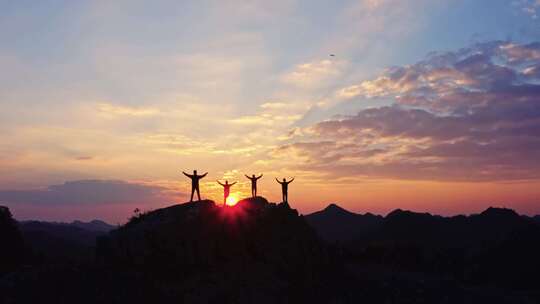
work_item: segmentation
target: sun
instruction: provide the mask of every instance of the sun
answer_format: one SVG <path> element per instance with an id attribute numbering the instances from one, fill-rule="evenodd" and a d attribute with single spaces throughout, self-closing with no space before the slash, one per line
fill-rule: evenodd
<path id="1" fill-rule="evenodd" d="M 238 199 L 235 195 L 231 195 L 227 198 L 226 203 L 226 205 L 231 206 L 233 206 L 237 204 L 238 203 Z"/>

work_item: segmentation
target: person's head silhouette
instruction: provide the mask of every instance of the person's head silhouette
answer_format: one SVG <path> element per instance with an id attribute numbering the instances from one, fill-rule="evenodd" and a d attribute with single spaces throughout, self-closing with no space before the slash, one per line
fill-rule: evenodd
<path id="1" fill-rule="evenodd" d="M 226 179 L 225 184 L 228 185 L 228 180 L 227 181 Z"/>
<path id="2" fill-rule="evenodd" d="M 283 178 L 283 182 L 286 182 L 286 180 L 287 179 Z"/>
<path id="3" fill-rule="evenodd" d="M 253 173 L 252 178 L 255 178 L 255 174 L 254 175 Z"/>
<path id="4" fill-rule="evenodd" d="M 197 170 L 194 170 L 193 173 L 195 175 L 197 175 Z"/>

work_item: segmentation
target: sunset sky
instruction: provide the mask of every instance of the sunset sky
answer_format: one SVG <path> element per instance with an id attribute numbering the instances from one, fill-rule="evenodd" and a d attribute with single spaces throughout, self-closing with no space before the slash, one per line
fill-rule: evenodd
<path id="1" fill-rule="evenodd" d="M 189 200 L 189 181 L 180 171 L 210 172 L 201 185 L 203 197 L 222 201 L 222 189 L 215 180 L 239 181 L 231 191 L 241 198 L 251 192 L 245 174 L 262 174 L 259 193 L 272 201 L 280 201 L 280 189 L 274 178 L 297 177 L 290 187 L 289 204 L 305 214 L 335 203 L 354 212 L 384 214 L 397 208 L 448 215 L 478 213 L 489 206 L 510 207 L 523 214 L 540 214 L 540 0 L 457 0 L 259 1 L 0 1 L 0 205 L 9 206 L 16 218 L 64 221 L 99 218 L 114 223 L 124 222 L 136 207 L 145 211 Z"/>

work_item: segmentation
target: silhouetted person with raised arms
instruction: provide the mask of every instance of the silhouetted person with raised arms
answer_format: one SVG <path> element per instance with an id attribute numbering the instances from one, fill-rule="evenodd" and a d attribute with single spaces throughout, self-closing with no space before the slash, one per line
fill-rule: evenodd
<path id="1" fill-rule="evenodd" d="M 248 175 L 245 175 L 247 178 L 251 180 L 251 186 L 252 196 L 254 199 L 257 195 L 257 180 L 261 178 L 264 175 L 262 174 L 257 177 L 253 174 L 250 178 Z"/>
<path id="2" fill-rule="evenodd" d="M 294 176 L 290 181 L 286 181 L 286 180 L 284 177 L 282 181 L 279 181 L 276 177 L 276 181 L 280 184 L 281 184 L 282 188 L 283 202 L 288 202 L 288 184 L 294 181 Z"/>
<path id="3" fill-rule="evenodd" d="M 193 170 L 193 175 L 188 174 L 182 171 L 182 172 L 186 177 L 190 178 L 192 182 L 192 186 L 190 202 L 193 202 L 193 198 L 195 190 L 197 193 L 198 201 L 202 200 L 201 199 L 200 197 L 199 180 L 205 177 L 208 173 L 208 172 L 202 175 L 197 175 L 197 170 Z"/>
<path id="4" fill-rule="evenodd" d="M 230 194 L 230 190 L 231 186 L 232 186 L 238 182 L 235 182 L 231 184 L 230 185 L 226 179 L 225 184 L 220 183 L 222 182 L 217 181 L 217 183 L 224 187 L 224 199 L 223 204 L 226 205 L 227 198 L 228 198 Z"/>

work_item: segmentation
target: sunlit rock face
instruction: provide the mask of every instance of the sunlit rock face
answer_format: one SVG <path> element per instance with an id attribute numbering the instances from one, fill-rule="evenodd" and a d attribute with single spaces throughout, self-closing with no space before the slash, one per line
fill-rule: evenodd
<path id="1" fill-rule="evenodd" d="M 159 288 L 170 288 L 172 294 L 182 294 L 185 298 L 204 302 L 219 298 L 225 295 L 249 302 L 250 298 L 267 299 L 271 302 L 294 298 L 316 297 L 320 293 L 316 288 L 326 279 L 325 271 L 330 268 L 331 263 L 326 250 L 313 230 L 296 211 L 285 204 L 274 204 L 261 197 L 239 201 L 235 206 L 218 206 L 211 200 L 176 205 L 144 214 L 133 219 L 98 242 L 97 254 L 99 259 L 109 267 L 138 272 L 142 275 L 151 278 L 151 282 L 159 282 Z"/>

